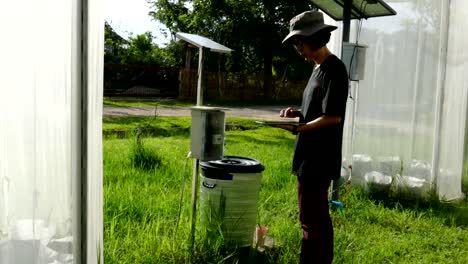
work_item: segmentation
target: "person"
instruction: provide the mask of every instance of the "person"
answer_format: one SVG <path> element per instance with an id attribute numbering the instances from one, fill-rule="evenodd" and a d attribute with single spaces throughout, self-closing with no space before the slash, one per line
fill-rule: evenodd
<path id="1" fill-rule="evenodd" d="M 287 118 L 299 118 L 299 125 L 280 125 L 279 127 L 290 131 L 297 135 L 292 164 L 292 173 L 298 177 L 298 202 L 300 214 L 300 219 L 303 236 L 300 257 L 300 263 L 333 263 L 333 228 L 329 212 L 328 191 L 331 181 L 340 177 L 342 155 L 341 154 L 343 129 L 348 91 L 348 77 L 346 67 L 340 59 L 333 55 L 326 45 L 329 41 L 332 32 L 337 27 L 324 24 L 323 15 L 317 11 L 307 11 L 292 18 L 290 22 L 290 32 L 282 42 L 291 42 L 301 56 L 306 60 L 316 64 L 303 94 L 301 109 L 289 108 L 280 110 L 280 116 Z"/>

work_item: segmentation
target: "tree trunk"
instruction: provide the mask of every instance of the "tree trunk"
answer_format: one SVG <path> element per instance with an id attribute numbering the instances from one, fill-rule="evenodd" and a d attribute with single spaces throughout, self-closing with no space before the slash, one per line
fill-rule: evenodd
<path id="1" fill-rule="evenodd" d="M 264 91 L 265 99 L 272 99 L 273 95 L 273 87 L 272 68 L 272 55 L 268 56 L 269 55 L 265 54 L 264 61 L 264 85 L 263 89 Z"/>
<path id="2" fill-rule="evenodd" d="M 264 38 L 263 52 L 264 62 L 264 81 L 263 90 L 265 99 L 272 99 L 274 94 L 273 89 L 272 66 L 272 62 L 273 56 L 272 47 L 271 43 L 268 42 L 271 41 L 271 27 L 267 23 L 265 32 L 267 32 L 266 36 Z"/>
<path id="3" fill-rule="evenodd" d="M 218 55 L 218 64 L 217 81 L 218 95 L 221 100 L 223 98 L 223 94 L 222 91 L 224 87 L 222 77 L 221 67 L 222 57 L 221 58 L 222 54 L 220 52 Z"/>

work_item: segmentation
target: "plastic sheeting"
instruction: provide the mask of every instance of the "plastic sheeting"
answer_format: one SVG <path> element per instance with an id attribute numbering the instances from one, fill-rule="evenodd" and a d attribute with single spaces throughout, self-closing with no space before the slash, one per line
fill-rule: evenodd
<path id="1" fill-rule="evenodd" d="M 0 233 L 0 264 L 81 263 L 82 243 L 91 244 L 86 254 L 87 263 L 95 263 L 103 252 L 95 252 L 102 248 L 102 186 L 102 166 L 100 136 L 100 124 L 102 109 L 102 77 L 103 21 L 99 14 L 98 1 L 93 0 L 84 13 L 93 24 L 88 29 L 82 30 L 82 1 L 45 0 L 41 1 L 0 1 L 0 30 L 2 37 L 0 44 Z M 84 61 L 81 52 L 82 31 L 86 32 L 88 43 L 85 48 L 88 57 Z M 82 120 L 83 114 L 81 102 L 83 93 L 87 96 L 88 103 L 87 120 Z M 86 173 L 81 172 L 83 149 L 90 154 Z M 80 221 L 84 209 L 93 229 Z M 82 68 L 90 71 L 87 82 L 82 82 Z M 83 175 L 88 175 L 87 187 L 82 189 Z M 89 202 L 82 208 L 82 191 Z M 82 138 L 89 138 L 87 147 L 82 148 Z M 82 240 L 82 227 L 86 228 L 86 240 Z M 81 130 L 85 123 L 88 130 L 82 135 Z"/>
<path id="2" fill-rule="evenodd" d="M 349 100 L 346 126 L 344 151 L 347 161 L 353 163 L 353 178 L 355 182 L 365 181 L 365 174 L 374 171 L 396 178 L 401 177 L 403 183 L 415 178 L 423 180 L 425 190 L 429 183 L 442 200 L 453 200 L 463 197 L 461 187 L 465 140 L 468 91 L 468 53 L 467 49 L 468 37 L 463 32 L 468 26 L 468 1 L 437 1 L 419 0 L 397 1 L 387 0 L 388 4 L 398 12 L 396 16 L 373 18 L 363 22 L 359 42 L 368 45 L 366 60 L 365 79 L 352 85 L 351 93 L 354 98 Z M 382 169 L 382 159 L 391 167 L 390 175 Z M 395 158 L 401 162 L 392 163 L 387 162 Z M 352 29 L 357 33 L 357 22 Z M 356 41 L 357 34 L 352 35 Z"/>
<path id="3" fill-rule="evenodd" d="M 103 244 L 103 176 L 102 135 L 103 93 L 103 86 L 104 80 L 103 76 L 104 50 L 104 32 L 103 1 L 99 0 L 87 0 L 86 35 L 86 82 L 83 84 L 86 90 L 86 102 L 83 111 L 85 115 L 84 125 L 86 126 L 86 142 L 83 142 L 86 150 L 86 169 L 85 173 L 86 177 L 85 190 L 85 198 L 81 207 L 85 209 L 85 222 L 83 226 L 86 230 L 86 236 L 82 242 L 85 251 L 82 257 L 84 263 L 104 263 Z"/>

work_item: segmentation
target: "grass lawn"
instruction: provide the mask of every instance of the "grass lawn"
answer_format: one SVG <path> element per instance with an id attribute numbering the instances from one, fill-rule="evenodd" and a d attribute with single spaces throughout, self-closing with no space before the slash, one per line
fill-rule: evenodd
<path id="1" fill-rule="evenodd" d="M 257 159 L 266 167 L 263 175 L 258 206 L 258 224 L 269 228 L 268 235 L 274 238 L 276 245 L 273 249 L 260 253 L 241 254 L 237 251 L 222 246 L 222 239 L 214 240 L 205 239 L 202 227 L 198 223 L 193 257 L 189 246 L 190 218 L 191 162 L 188 163 L 183 209 L 177 233 L 176 226 L 184 167 L 190 143 L 190 118 L 130 118 L 104 119 L 104 137 L 104 251 L 106 263 L 188 263 L 190 259 L 194 263 L 297 263 L 301 240 L 296 193 L 296 179 L 289 174 L 294 137 L 281 130 L 259 126 L 251 120 L 241 119 L 227 119 L 232 130 L 226 132 L 225 155 L 241 156 Z M 468 202 L 453 204 L 442 204 L 432 200 L 428 202 L 371 196 L 357 188 L 350 191 L 342 190 L 342 201 L 345 205 L 345 212 L 331 211 L 335 230 L 335 263 L 468 263 Z M 136 148 L 134 132 L 139 123 L 143 127 L 142 149 Z"/>

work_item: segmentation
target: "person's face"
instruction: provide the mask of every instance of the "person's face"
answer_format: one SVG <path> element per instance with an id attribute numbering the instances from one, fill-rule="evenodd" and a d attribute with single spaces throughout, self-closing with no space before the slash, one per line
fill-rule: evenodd
<path id="1" fill-rule="evenodd" d="M 293 41 L 293 45 L 298 53 L 307 61 L 314 61 L 318 54 L 317 49 L 312 48 L 312 47 L 302 40 L 296 39 L 294 40 Z"/>

